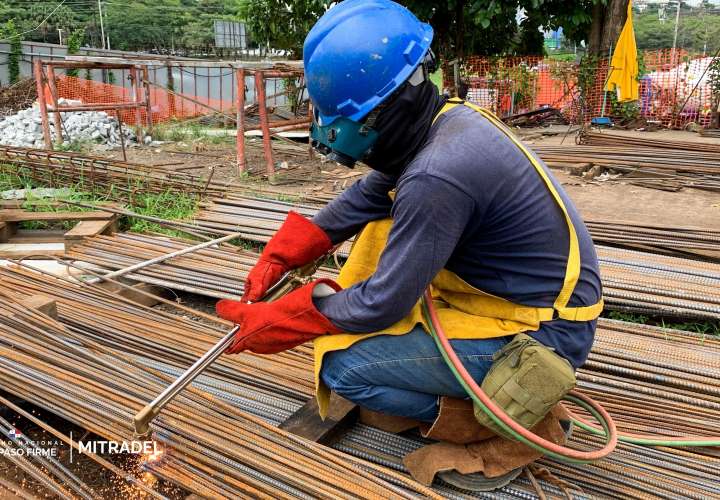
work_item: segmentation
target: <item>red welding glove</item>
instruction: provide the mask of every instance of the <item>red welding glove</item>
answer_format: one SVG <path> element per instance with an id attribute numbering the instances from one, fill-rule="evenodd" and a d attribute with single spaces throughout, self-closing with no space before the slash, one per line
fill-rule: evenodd
<path id="1" fill-rule="evenodd" d="M 328 319 L 317 310 L 312 300 L 314 291 L 316 296 L 333 293 L 342 288 L 333 281 L 328 279 L 320 279 L 293 291 L 270 303 L 261 302 L 250 304 L 225 299 L 218 302 L 215 309 L 219 316 L 241 326 L 232 344 L 225 352 L 230 355 L 246 350 L 261 354 L 272 354 L 287 350 L 325 334 L 336 334 L 341 332 Z"/>
<path id="2" fill-rule="evenodd" d="M 294 211 L 290 211 L 284 223 L 265 247 L 258 261 L 246 278 L 242 302 L 256 302 L 260 300 L 269 288 L 273 285 L 288 271 L 306 265 L 322 256 L 331 250 L 333 245 L 328 236 L 322 229 L 309 220 Z"/>

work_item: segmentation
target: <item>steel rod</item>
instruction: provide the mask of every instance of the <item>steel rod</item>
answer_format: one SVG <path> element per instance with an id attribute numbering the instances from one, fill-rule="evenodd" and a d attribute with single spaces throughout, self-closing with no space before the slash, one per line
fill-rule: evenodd
<path id="1" fill-rule="evenodd" d="M 105 277 L 110 278 L 116 278 L 152 265 L 164 262 L 175 257 L 188 254 L 198 250 L 222 243 L 237 238 L 242 237 L 242 233 L 233 233 L 226 236 L 185 248 L 136 264 L 127 267 L 110 273 Z M 91 282 L 96 282 L 100 280 L 95 279 Z"/>

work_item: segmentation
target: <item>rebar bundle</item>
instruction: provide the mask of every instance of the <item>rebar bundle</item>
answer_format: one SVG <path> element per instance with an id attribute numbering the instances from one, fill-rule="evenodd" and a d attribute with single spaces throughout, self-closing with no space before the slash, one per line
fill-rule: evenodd
<path id="1" fill-rule="evenodd" d="M 685 319 L 720 320 L 720 264 L 716 264 L 681 258 L 665 256 L 650 253 L 600 246 L 596 246 L 600 267 L 606 309 Z"/>
<path id="2" fill-rule="evenodd" d="M 307 205 L 247 196 L 232 196 L 224 198 L 215 198 L 206 203 L 202 203 L 200 212 L 193 217 L 193 223 L 209 230 L 224 231 L 236 231 L 255 236 L 255 241 L 265 242 L 275 233 L 282 223 L 291 209 L 307 217 L 312 217 L 320 208 L 316 205 Z"/>
<path id="3" fill-rule="evenodd" d="M 627 175 L 625 179 L 629 182 L 654 187 L 678 189 L 682 187 L 689 187 L 715 191 L 720 190 L 720 166 L 717 161 L 718 152 L 705 150 L 702 145 L 692 149 L 670 149 L 629 144 L 631 140 L 624 140 L 617 144 L 560 146 L 536 145 L 532 148 L 542 160 L 552 166 L 572 166 L 582 162 L 612 169 Z"/>
<path id="4" fill-rule="evenodd" d="M 670 317 L 720 320 L 720 265 L 693 260 L 603 246 L 597 246 L 605 303 L 608 309 Z M 243 282 L 258 257 L 257 253 L 227 246 L 205 248 L 125 275 L 137 281 L 217 298 L 239 299 L 243 292 Z M 67 253 L 67 257 L 80 262 L 97 272 L 115 271 L 194 245 L 193 241 L 133 233 L 119 233 L 112 236 L 96 236 L 76 245 Z M 335 278 L 338 272 L 336 268 L 324 267 L 318 273 L 319 277 Z"/>
<path id="5" fill-rule="evenodd" d="M 654 253 L 679 256 L 690 256 L 705 260 L 720 261 L 720 230 L 695 227 L 664 226 L 659 224 L 633 223 L 620 221 L 598 220 L 586 220 L 585 223 L 595 243 L 626 248 L 648 251 Z"/>
<path id="6" fill-rule="evenodd" d="M 159 368 L 185 368 L 223 334 L 221 328 L 204 326 L 183 318 L 146 309 L 95 288 L 80 286 L 21 270 L 0 270 L 0 387 L 110 440 L 132 440 L 131 416 L 173 379 Z M 306 347 L 271 358 L 246 355 L 224 358 L 205 373 L 213 383 L 212 389 L 190 388 L 177 398 L 155 422 L 155 437 L 167 450 L 161 460 L 140 465 L 202 496 L 238 498 L 295 498 L 299 497 L 338 498 L 409 498 L 415 495 L 436 496 L 407 477 L 294 436 L 245 411 L 245 400 L 251 406 L 279 396 L 302 401 L 312 389 Z M 59 321 L 21 306 L 15 299 L 41 293 L 57 300 Z"/>
<path id="7" fill-rule="evenodd" d="M 70 500 L 74 498 L 93 499 L 99 495 L 93 491 L 74 474 L 64 466 L 53 455 L 47 454 L 47 448 L 41 448 L 37 446 L 29 439 L 23 435 L 17 436 L 13 425 L 4 418 L 0 417 L 0 446 L 3 450 L 1 456 L 26 474 L 49 492 L 60 498 Z"/>
<path id="8" fill-rule="evenodd" d="M 155 425 L 155 437 L 167 447 L 164 458 L 141 466 L 200 495 L 235 497 L 322 497 L 432 495 L 405 477 L 401 457 L 424 443 L 416 434 L 393 435 L 359 424 L 331 450 L 296 438 L 274 427 L 302 405 L 313 392 L 311 352 L 305 345 L 285 353 L 267 357 L 244 354 L 223 358 L 206 372 L 159 417 Z M 1 297 L 0 304 L 0 387 L 106 437 L 129 440 L 131 415 L 168 383 L 223 334 L 221 320 L 213 326 L 138 306 L 94 286 L 74 284 L 19 269 L 0 270 Z M 600 319 L 596 341 L 588 363 L 578 373 L 580 388 L 607 407 L 622 431 L 667 435 L 720 435 L 720 341 L 688 333 Z M 556 477 L 541 481 L 544 491 L 559 495 L 562 489 L 570 489 L 576 497 L 674 498 L 680 490 L 683 497 L 706 498 L 720 495 L 716 479 L 720 469 L 720 460 L 700 450 L 658 449 L 625 444 L 606 461 L 575 467 L 544 459 L 542 465 Z M 19 307 L 13 299 L 41 293 L 58 300 L 59 322 Z M 506 497 L 533 498 L 528 480 L 519 480 L 498 493 Z M 581 448 L 595 444 L 597 439 L 577 430 L 570 444 Z M 435 492 L 447 498 L 459 498 L 462 493 L 436 484 Z"/>
<path id="9" fill-rule="evenodd" d="M 720 230 L 695 227 L 666 226 L 659 224 L 638 223 L 613 220 L 595 220 L 585 221 L 595 243 L 681 256 L 689 255 L 720 260 Z M 247 239 L 261 243 L 266 243 L 279 228 L 290 210 L 294 210 L 310 218 L 321 209 L 318 205 L 296 204 L 247 196 L 246 197 L 216 198 L 201 204 L 201 210 L 195 215 L 188 228 L 216 234 L 226 234 L 232 231 L 244 232 Z M 347 242 L 340 248 L 339 255 L 348 255 L 352 242 Z"/>
<path id="10" fill-rule="evenodd" d="M 717 162 L 717 154 L 709 152 L 637 147 L 624 145 L 620 146 L 567 146 L 545 146 L 541 144 L 533 146 L 533 150 L 546 162 L 559 163 L 572 163 L 585 162 L 610 167 L 620 166 L 633 167 L 640 169 L 646 168 L 673 173 L 693 174 L 714 179 L 720 174 L 720 166 Z"/>
<path id="11" fill-rule="evenodd" d="M 206 179 L 187 173 L 172 171 L 140 164 L 125 162 L 75 153 L 16 147 L 0 145 L 0 171 L 12 174 L 18 174 L 21 167 L 23 174 L 46 186 L 73 186 L 80 185 L 85 189 L 94 193 L 106 195 L 113 199 L 124 200 L 130 199 L 137 194 L 152 193 L 162 193 L 170 190 L 191 195 L 221 195 L 224 191 L 224 186 L 212 182 L 211 178 Z"/>
<path id="12" fill-rule="evenodd" d="M 147 267 L 126 275 L 129 279 L 216 298 L 238 299 L 242 296 L 245 277 L 257 260 L 259 254 L 228 245 L 223 245 L 199 250 Z M 112 236 L 99 236 L 87 239 L 67 252 L 67 257 L 84 263 L 93 265 L 92 270 L 101 272 L 108 269 L 117 270 L 149 260 L 194 245 L 190 240 L 133 233 L 118 233 Z M 335 277 L 338 271 L 328 268 L 323 268 L 316 274 L 320 277 Z"/>
<path id="13" fill-rule="evenodd" d="M 720 154 L 720 144 L 714 144 L 706 142 L 696 141 L 683 141 L 663 139 L 655 139 L 647 137 L 640 137 L 607 133 L 599 133 L 586 130 L 581 133 L 579 137 L 580 144 L 596 146 L 620 146 L 625 147 L 632 146 L 701 152 Z"/>

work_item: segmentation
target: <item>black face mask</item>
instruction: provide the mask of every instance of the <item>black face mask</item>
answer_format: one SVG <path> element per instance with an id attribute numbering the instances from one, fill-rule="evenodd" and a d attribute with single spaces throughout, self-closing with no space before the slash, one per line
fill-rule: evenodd
<path id="1" fill-rule="evenodd" d="M 418 151 L 425 141 L 435 116 L 445 102 L 445 98 L 439 95 L 437 88 L 430 80 L 426 80 L 416 86 L 406 84 L 383 108 L 378 115 L 372 128 L 377 131 L 379 136 L 371 151 L 362 161 L 373 169 L 390 175 L 399 175 Z"/>

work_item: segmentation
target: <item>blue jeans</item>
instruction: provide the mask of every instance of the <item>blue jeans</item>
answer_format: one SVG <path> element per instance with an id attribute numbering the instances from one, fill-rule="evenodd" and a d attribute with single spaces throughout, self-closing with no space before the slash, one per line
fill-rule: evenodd
<path id="1" fill-rule="evenodd" d="M 399 336 L 383 335 L 360 341 L 345 350 L 331 352 L 325 355 L 321 375 L 323 382 L 335 393 L 363 407 L 386 414 L 411 418 L 426 422 L 433 422 L 438 414 L 439 395 L 465 399 L 467 395 L 443 360 L 432 338 L 418 325 L 408 334 Z M 503 337 L 491 339 L 451 340 L 451 344 L 466 368 L 476 382 L 481 383 L 492 364 L 492 355 L 506 344 L 512 337 Z"/>

